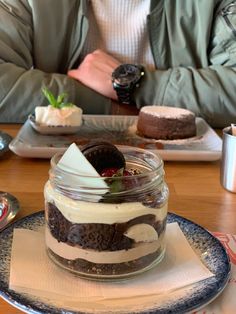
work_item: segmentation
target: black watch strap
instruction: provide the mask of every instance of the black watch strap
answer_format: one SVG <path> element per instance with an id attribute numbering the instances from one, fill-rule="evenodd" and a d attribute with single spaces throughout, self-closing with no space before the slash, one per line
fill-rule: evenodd
<path id="1" fill-rule="evenodd" d="M 116 86 L 116 91 L 119 103 L 134 105 L 135 105 L 135 102 L 133 98 L 133 90 L 134 88 L 125 89 L 117 87 Z"/>

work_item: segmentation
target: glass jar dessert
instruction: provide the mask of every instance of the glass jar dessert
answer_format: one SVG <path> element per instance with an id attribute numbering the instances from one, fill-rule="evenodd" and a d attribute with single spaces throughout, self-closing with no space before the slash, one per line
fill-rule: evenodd
<path id="1" fill-rule="evenodd" d="M 168 190 L 164 177 L 163 162 L 158 156 L 149 151 L 133 147 L 117 146 L 120 153 L 124 159 L 124 164 L 121 168 L 109 166 L 114 158 L 109 155 L 111 151 L 106 152 L 107 156 L 100 159 L 96 151 L 89 155 L 95 158 L 95 167 L 98 172 L 97 176 L 78 174 L 68 168 L 59 167 L 61 155 L 55 155 L 51 160 L 51 168 L 49 172 L 49 180 L 45 185 L 44 193 L 45 197 L 46 245 L 49 257 L 58 265 L 80 276 L 92 279 L 111 280 L 131 277 L 151 268 L 162 260 L 165 250 L 165 232 L 167 212 Z M 80 170 L 83 174 L 82 164 Z"/>

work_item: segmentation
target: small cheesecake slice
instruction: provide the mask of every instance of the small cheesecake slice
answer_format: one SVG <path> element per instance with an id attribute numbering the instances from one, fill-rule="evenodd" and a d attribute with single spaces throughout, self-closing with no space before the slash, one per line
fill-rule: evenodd
<path id="1" fill-rule="evenodd" d="M 53 126 L 80 126 L 82 123 L 82 109 L 74 105 L 72 106 L 60 108 L 56 108 L 50 105 L 46 106 L 39 106 L 35 108 L 35 122 L 42 125 Z"/>

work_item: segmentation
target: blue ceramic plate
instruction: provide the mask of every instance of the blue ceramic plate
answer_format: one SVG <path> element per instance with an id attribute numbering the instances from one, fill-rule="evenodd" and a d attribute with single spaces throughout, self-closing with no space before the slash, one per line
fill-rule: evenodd
<path id="1" fill-rule="evenodd" d="M 230 273 L 230 264 L 229 259 L 225 250 L 219 241 L 203 228 L 196 224 L 186 219 L 172 213 L 168 214 L 168 223 L 177 222 L 187 238 L 190 244 L 205 264 L 215 276 L 179 290 L 168 293 L 165 299 L 160 303 L 154 296 L 147 298 L 138 298 L 127 300 L 120 300 L 119 305 L 119 309 L 113 308 L 113 306 L 104 304 L 104 309 L 96 310 L 96 304 L 88 304 L 88 309 L 83 306 L 83 310 L 73 311 L 69 309 L 64 309 L 48 304 L 44 299 L 37 299 L 32 296 L 25 294 L 20 294 L 13 291 L 9 290 L 8 286 L 12 237 L 14 228 L 26 228 L 35 230 L 44 225 L 44 212 L 38 212 L 22 219 L 14 223 L 0 233 L 0 296 L 14 306 L 27 313 L 40 314 L 68 314 L 91 313 L 120 313 L 124 314 L 145 313 L 186 313 L 198 309 L 207 304 L 217 297 L 224 289 L 228 281 Z"/>

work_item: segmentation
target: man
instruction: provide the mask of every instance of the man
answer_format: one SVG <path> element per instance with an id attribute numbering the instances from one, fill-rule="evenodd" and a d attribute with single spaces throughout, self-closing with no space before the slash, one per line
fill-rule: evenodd
<path id="1" fill-rule="evenodd" d="M 70 101 L 75 103 L 83 109 L 84 113 L 103 114 L 126 112 L 147 105 L 163 105 L 187 108 L 206 119 L 213 127 L 222 127 L 236 121 L 236 94 L 235 90 L 236 74 L 236 1 L 228 0 L 118 0 L 90 0 L 49 0 L 45 1 L 31 0 L 0 0 L 0 122 L 23 122 L 37 105 L 47 105 L 41 92 L 42 86 L 47 86 L 55 95 L 66 91 L 70 97 Z M 125 68 L 122 63 L 130 63 L 134 65 Z M 118 101 L 115 105 L 111 107 L 111 100 Z"/>

